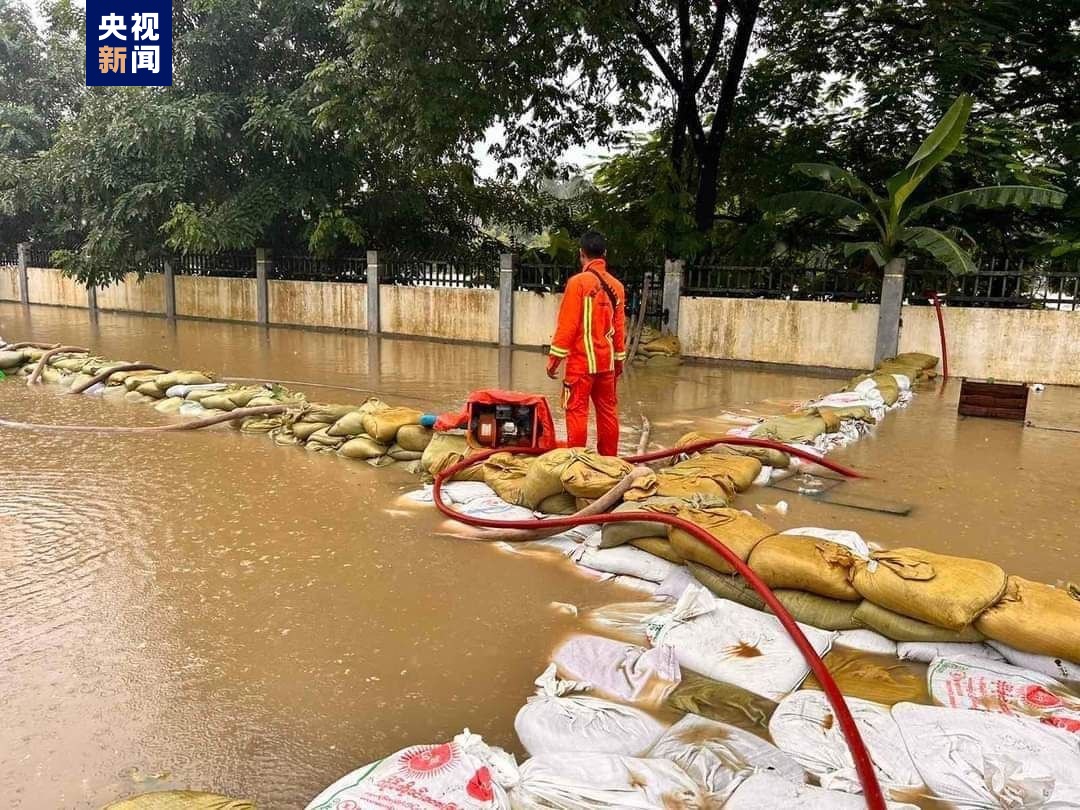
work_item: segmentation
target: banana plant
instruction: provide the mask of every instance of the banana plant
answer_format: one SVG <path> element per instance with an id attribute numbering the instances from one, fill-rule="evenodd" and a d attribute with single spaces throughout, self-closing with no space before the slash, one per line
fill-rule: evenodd
<path id="1" fill-rule="evenodd" d="M 981 209 L 1042 206 L 1062 207 L 1067 195 L 1059 189 L 1026 185 L 998 185 L 975 188 L 950 194 L 922 203 L 912 204 L 912 197 L 928 175 L 954 151 L 961 142 L 972 106 L 971 96 L 964 94 L 959 96 L 903 169 L 886 181 L 883 195 L 858 177 L 838 166 L 826 163 L 795 163 L 791 171 L 825 181 L 830 191 L 807 190 L 778 194 L 764 200 L 761 206 L 766 213 L 779 214 L 792 212 L 836 219 L 853 230 L 869 224 L 876 229 L 877 239 L 844 243 L 846 256 L 866 250 L 881 268 L 915 250 L 927 252 L 954 274 L 972 273 L 976 268 L 970 253 L 957 242 L 955 235 L 920 223 L 931 213 L 942 211 L 955 213 L 969 206 Z"/>

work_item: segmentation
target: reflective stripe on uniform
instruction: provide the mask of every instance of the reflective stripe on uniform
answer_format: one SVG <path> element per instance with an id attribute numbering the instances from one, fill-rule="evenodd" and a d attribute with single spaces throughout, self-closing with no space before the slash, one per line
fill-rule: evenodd
<path id="1" fill-rule="evenodd" d="M 565 349 L 552 345 L 549 349 L 549 355 L 562 359 L 566 358 L 569 354 L 569 350 Z"/>
<path id="2" fill-rule="evenodd" d="M 589 374 L 593 374 L 597 373 L 597 363 L 594 344 L 593 346 L 593 299 L 591 295 L 585 295 L 583 303 L 583 342 L 585 348 Z"/>

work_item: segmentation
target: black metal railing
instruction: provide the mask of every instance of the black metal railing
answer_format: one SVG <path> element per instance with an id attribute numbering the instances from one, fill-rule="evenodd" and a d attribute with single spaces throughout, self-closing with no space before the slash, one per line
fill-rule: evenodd
<path id="1" fill-rule="evenodd" d="M 880 291 L 880 282 L 873 276 L 841 268 L 829 269 L 787 266 L 710 264 L 689 264 L 685 270 L 683 294 L 693 296 L 860 302 L 877 301 Z"/>
<path id="2" fill-rule="evenodd" d="M 319 258 L 307 255 L 274 254 L 269 278 L 277 280 L 312 281 L 325 281 L 355 283 L 365 283 L 367 279 L 367 255 L 348 255 L 331 258 Z"/>
<path id="3" fill-rule="evenodd" d="M 174 272 L 180 275 L 247 278 L 256 276 L 255 252 L 231 252 L 214 254 L 187 254 L 176 257 L 173 261 Z"/>
<path id="4" fill-rule="evenodd" d="M 427 255 L 387 252 L 379 252 L 380 283 L 406 286 L 426 286 L 460 288 L 480 288 L 493 289 L 498 287 L 499 254 L 485 252 L 434 257 Z"/>
<path id="5" fill-rule="evenodd" d="M 0 267 L 9 267 L 18 265 L 18 251 L 17 246 L 13 245 L 9 246 L 4 245 L 0 245 Z"/>
<path id="6" fill-rule="evenodd" d="M 936 268 L 910 268 L 906 276 L 905 291 L 909 303 L 917 305 L 930 302 L 929 296 L 937 292 L 949 306 L 1080 311 L 1080 256 L 1053 259 L 1025 257 L 987 257 L 981 262 L 978 272 L 957 276 Z"/>

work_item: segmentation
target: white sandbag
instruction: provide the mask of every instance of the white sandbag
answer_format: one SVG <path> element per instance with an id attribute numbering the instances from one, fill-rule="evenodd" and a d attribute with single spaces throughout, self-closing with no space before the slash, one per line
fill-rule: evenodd
<path id="1" fill-rule="evenodd" d="M 687 566 L 683 565 L 675 568 L 659 585 L 653 595 L 654 600 L 662 601 L 677 602 L 682 595 L 689 586 L 697 582 Z"/>
<path id="2" fill-rule="evenodd" d="M 750 776 L 740 784 L 732 796 L 723 806 L 724 810 L 799 810 L 865 810 L 866 804 L 864 798 L 852 794 L 828 790 L 790 781 L 771 773 L 759 773 Z M 904 803 L 887 802 L 888 810 L 917 810 L 916 806 Z"/>
<path id="3" fill-rule="evenodd" d="M 186 417 L 198 417 L 207 415 L 207 410 L 199 402 L 187 401 L 180 406 L 178 411 L 179 415 Z"/>
<path id="4" fill-rule="evenodd" d="M 769 732 L 775 744 L 783 751 L 790 755 L 816 777 L 823 788 L 854 793 L 862 792 L 851 751 L 831 705 L 824 693 L 816 690 L 801 690 L 783 699 L 769 721 Z M 847 696 L 846 702 L 870 755 L 877 777 L 883 789 L 910 789 L 921 785 L 922 781 L 887 706 Z"/>
<path id="5" fill-rule="evenodd" d="M 496 495 L 492 495 L 473 499 L 465 503 L 453 504 L 455 510 L 469 516 L 493 520 L 512 521 L 529 521 L 537 519 L 529 509 L 523 507 L 512 505 Z"/>
<path id="6" fill-rule="evenodd" d="M 650 649 L 594 635 L 574 635 L 557 647 L 550 660 L 557 665 L 559 674 L 568 679 L 589 684 L 592 690 L 613 698 L 630 702 L 654 705 L 661 704 L 681 682 L 681 672 L 673 649 L 665 645 Z"/>
<path id="7" fill-rule="evenodd" d="M 776 617 L 714 596 L 701 585 L 690 585 L 671 611 L 659 615 L 650 621 L 648 632 L 654 645 L 668 644 L 674 647 L 681 666 L 716 680 L 733 684 L 774 701 L 778 701 L 801 684 L 809 672 L 809 665 Z M 817 653 L 823 656 L 830 648 L 837 634 L 800 624 L 801 629 Z"/>
<path id="8" fill-rule="evenodd" d="M 1053 657 L 1028 653 L 993 640 L 988 640 L 986 644 L 999 652 L 1008 663 L 1062 680 L 1069 681 L 1080 681 L 1080 663 L 1071 662 Z"/>
<path id="9" fill-rule="evenodd" d="M 226 383 L 207 383 L 205 384 L 193 384 L 191 385 L 181 384 L 170 386 L 165 393 L 167 397 L 186 397 L 191 391 L 220 391 L 224 390 L 228 387 Z"/>
<path id="10" fill-rule="evenodd" d="M 892 713 L 917 769 L 927 786 L 940 798 L 966 808 L 1063 808 L 1080 806 L 1080 748 L 1073 734 L 1023 718 L 988 712 L 900 703 L 893 707 Z"/>
<path id="11" fill-rule="evenodd" d="M 650 749 L 669 726 L 642 710 L 595 697 L 580 695 L 589 688 L 587 684 L 559 679 L 556 674 L 556 667 L 553 663 L 536 680 L 537 692 L 519 711 L 515 719 L 515 730 L 524 747 L 532 756 L 570 752 L 586 752 L 640 756 Z"/>
<path id="12" fill-rule="evenodd" d="M 911 387 L 911 380 L 908 376 L 903 374 L 893 373 L 891 375 L 895 380 L 900 391 L 909 391 Z"/>
<path id="13" fill-rule="evenodd" d="M 434 807 L 454 807 L 463 810 L 509 810 L 512 806 L 506 790 L 518 784 L 519 776 L 514 757 L 499 748 L 486 745 L 480 737 L 466 730 L 449 743 L 413 746 L 348 774 L 329 786 L 307 805 L 307 810 L 363 810 L 378 808 L 394 808 L 398 810 L 430 810 Z"/>
<path id="14" fill-rule="evenodd" d="M 853 531 L 828 529 L 815 527 L 799 527 L 785 530 L 781 534 L 788 535 L 805 536 L 828 541 L 843 547 L 863 558 L 869 558 L 870 552 L 870 547 L 859 534 Z"/>
<path id="15" fill-rule="evenodd" d="M 644 596 L 652 598 L 659 587 L 659 583 L 653 582 L 633 576 L 620 574 L 612 576 L 609 582 L 620 587 L 635 591 Z M 578 571 L 590 569 L 579 568 Z"/>
<path id="16" fill-rule="evenodd" d="M 454 504 L 464 504 L 479 498 L 496 496 L 494 490 L 487 484 L 483 482 L 467 481 L 450 481 L 443 484 L 441 490 L 444 502 Z M 419 503 L 434 503 L 434 487 L 429 484 L 420 489 L 404 494 L 406 499 Z"/>
<path id="17" fill-rule="evenodd" d="M 570 557 L 580 565 L 610 574 L 625 574 L 657 583 L 662 582 L 677 567 L 674 563 L 655 556 L 633 546 L 626 545 L 603 549 L 583 545 Z"/>
<path id="18" fill-rule="evenodd" d="M 758 474 L 753 481 L 753 486 L 766 486 L 771 483 L 774 470 L 773 466 L 762 465 L 762 466 Z"/>
<path id="19" fill-rule="evenodd" d="M 593 632 L 641 646 L 650 644 L 647 629 L 649 622 L 660 614 L 670 610 L 670 606 L 658 601 L 635 601 L 609 604 L 583 611 L 581 617 L 585 628 Z"/>
<path id="20" fill-rule="evenodd" d="M 928 691 L 936 703 L 951 708 L 988 711 L 1037 719 L 1042 722 L 1075 733 L 1080 733 L 1080 698 L 1070 693 L 1061 682 L 1049 676 L 1002 662 L 967 656 L 957 656 L 949 658 L 936 658 L 930 663 L 927 673 Z"/>
<path id="21" fill-rule="evenodd" d="M 898 643 L 875 631 L 867 629 L 841 630 L 834 644 L 865 652 L 896 656 L 898 647 Z"/>
<path id="22" fill-rule="evenodd" d="M 902 642 L 897 644 L 896 656 L 901 659 L 923 663 L 928 663 L 934 659 L 940 657 L 970 656 L 992 660 L 1005 661 L 1004 656 L 994 649 L 980 642 L 967 643 L 963 642 Z"/>
<path id="23" fill-rule="evenodd" d="M 529 759 L 520 767 L 520 782 L 510 795 L 514 810 L 665 810 L 672 807 L 681 810 L 704 810 L 711 807 L 699 786 L 678 766 L 666 759 L 647 759 L 605 754 L 564 752 L 543 754 Z"/>
<path id="24" fill-rule="evenodd" d="M 742 729 L 692 714 L 688 714 L 669 729 L 649 752 L 650 757 L 671 760 L 684 769 L 696 782 L 707 790 L 711 799 L 720 805 L 748 775 L 758 772 L 769 772 L 794 783 L 804 783 L 806 779 L 804 769 L 785 753 L 756 735 Z"/>

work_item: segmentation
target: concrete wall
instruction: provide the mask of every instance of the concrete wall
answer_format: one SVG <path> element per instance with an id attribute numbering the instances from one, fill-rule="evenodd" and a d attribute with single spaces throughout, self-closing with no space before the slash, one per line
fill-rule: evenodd
<path id="1" fill-rule="evenodd" d="M 1021 382 L 1080 385 L 1080 312 L 947 307 L 943 311 L 951 375 Z M 940 340 L 936 315 L 932 307 L 906 307 L 903 312 L 899 351 L 924 351 L 940 354 Z"/>
<path id="2" fill-rule="evenodd" d="M 315 326 L 362 330 L 367 330 L 367 285 L 331 282 L 285 281 L 272 280 L 268 282 L 269 294 L 269 319 L 271 323 Z"/>
<path id="3" fill-rule="evenodd" d="M 148 274 L 140 282 L 135 274 L 129 274 L 125 279 L 108 287 L 97 289 L 98 309 L 159 314 L 164 313 L 164 277 L 160 274 Z"/>
<path id="4" fill-rule="evenodd" d="M 498 290 L 419 287 L 380 285 L 381 330 L 386 333 L 422 336 L 454 340 L 496 343 L 498 339 Z"/>
<path id="5" fill-rule="evenodd" d="M 177 315 L 225 320 L 252 321 L 257 320 L 256 281 L 251 278 L 200 277 L 192 276 L 175 276 L 175 286 Z"/>
<path id="6" fill-rule="evenodd" d="M 542 295 L 534 292 L 520 291 L 513 293 L 513 345 L 538 346 L 548 344 L 554 332 L 558 311 L 563 295 L 548 293 Z"/>
<path id="7" fill-rule="evenodd" d="M 31 303 L 84 308 L 88 308 L 88 296 L 86 288 L 72 278 L 63 275 L 61 271 L 56 269 L 29 267 L 27 271 L 28 283 L 28 298 Z"/>
<path id="8" fill-rule="evenodd" d="M 850 304 L 769 300 L 683 297 L 680 304 L 679 337 L 685 355 L 705 358 L 853 369 L 867 368 L 872 365 L 878 313 L 876 305 L 860 305 L 854 309 Z"/>
<path id="9" fill-rule="evenodd" d="M 4 265 L 0 267 L 0 301 L 20 301 L 18 275 L 18 268 L 13 266 Z"/>

